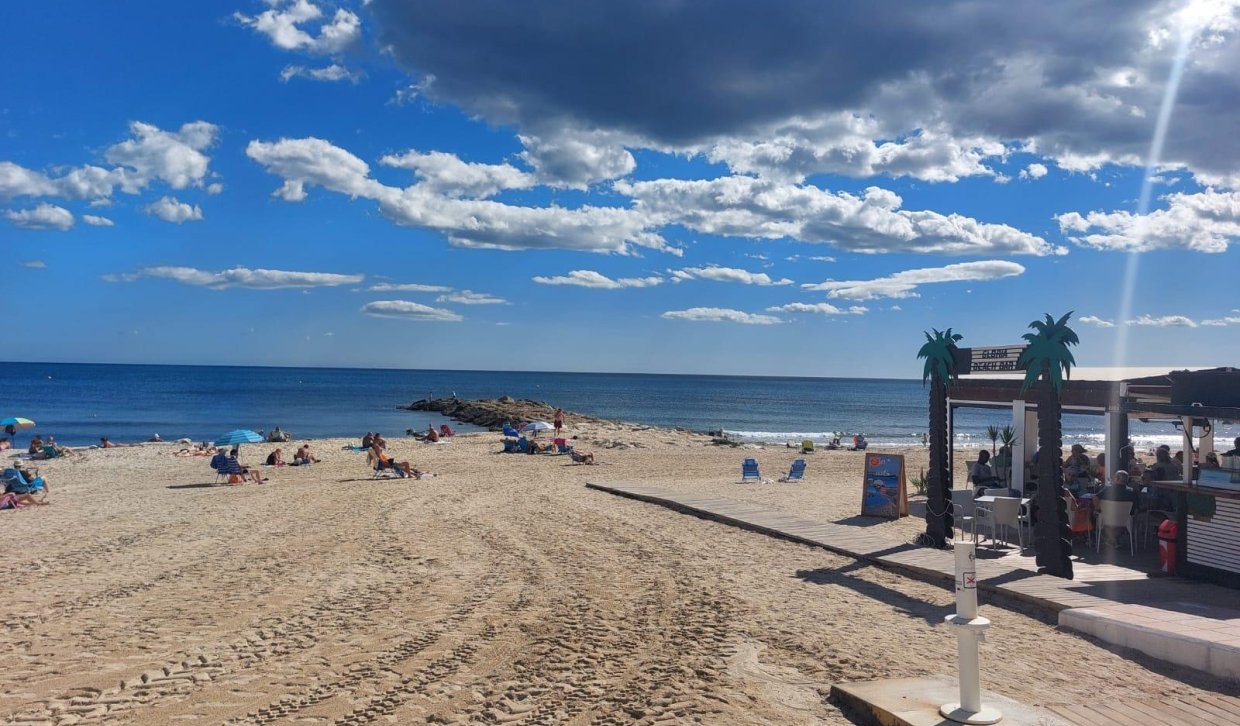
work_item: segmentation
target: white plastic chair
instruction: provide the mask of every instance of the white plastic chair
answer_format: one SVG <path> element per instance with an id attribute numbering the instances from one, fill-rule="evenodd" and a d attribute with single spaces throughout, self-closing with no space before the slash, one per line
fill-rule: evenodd
<path id="1" fill-rule="evenodd" d="M 1122 528 L 1127 530 L 1130 543 L 1130 555 L 1135 556 L 1135 539 L 1134 518 L 1132 512 L 1132 503 L 1128 501 L 1101 500 L 1096 503 L 1100 506 L 1098 525 L 1098 535 L 1096 550 L 1100 552 L 1102 533 L 1108 528 Z"/>
<path id="2" fill-rule="evenodd" d="M 954 520 L 961 531 L 971 534 L 973 541 L 977 541 L 976 520 L 975 513 L 976 507 L 972 489 L 952 489 L 951 494 L 951 500 L 953 507 Z"/>
<path id="3" fill-rule="evenodd" d="M 1021 513 L 1021 499 L 1013 497 L 1000 496 L 995 498 L 992 508 L 992 536 L 999 527 L 1003 528 L 1004 535 L 1003 540 L 1006 544 L 1010 544 L 1008 533 L 1012 527 L 1016 529 L 1018 537 L 1018 544 L 1023 551 L 1023 526 L 1029 521 L 1029 517 Z"/>

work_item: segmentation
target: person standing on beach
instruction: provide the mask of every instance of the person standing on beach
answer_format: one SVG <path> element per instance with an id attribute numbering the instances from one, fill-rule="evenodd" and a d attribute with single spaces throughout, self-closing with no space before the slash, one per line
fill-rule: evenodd
<path id="1" fill-rule="evenodd" d="M 557 408 L 554 415 L 553 422 L 555 436 L 559 437 L 563 428 L 564 422 L 564 413 L 562 409 Z"/>

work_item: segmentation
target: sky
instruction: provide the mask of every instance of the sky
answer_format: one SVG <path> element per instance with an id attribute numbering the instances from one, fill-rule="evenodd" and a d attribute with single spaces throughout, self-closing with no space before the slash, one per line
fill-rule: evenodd
<path id="1" fill-rule="evenodd" d="M 654 1 L 232 0 L 198 3 L 11 0 L 0 5 L 0 267 L 9 286 L 9 360 L 887 377 L 917 377 L 923 331 L 950 327 L 974 346 L 1015 344 L 1033 319 L 1072 311 L 1082 369 L 1240 365 L 1240 0 L 985 3 Z"/>

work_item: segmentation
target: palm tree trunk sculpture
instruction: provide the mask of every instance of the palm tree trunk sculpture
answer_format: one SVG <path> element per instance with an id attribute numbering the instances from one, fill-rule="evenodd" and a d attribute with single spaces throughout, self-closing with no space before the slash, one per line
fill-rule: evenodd
<path id="1" fill-rule="evenodd" d="M 945 331 L 934 330 L 933 335 L 926 333 L 926 342 L 918 352 L 918 358 L 924 358 L 923 384 L 929 379 L 931 386 L 929 409 L 929 444 L 930 468 L 927 476 L 926 541 L 932 547 L 943 549 L 955 528 L 951 502 L 951 475 L 948 440 L 948 387 L 956 377 L 956 342 L 962 339 L 961 335 L 952 333 L 950 328 Z"/>

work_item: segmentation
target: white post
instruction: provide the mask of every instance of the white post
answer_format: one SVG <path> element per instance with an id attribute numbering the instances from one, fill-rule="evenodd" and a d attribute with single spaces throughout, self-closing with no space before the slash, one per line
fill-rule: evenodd
<path id="1" fill-rule="evenodd" d="M 1015 434 L 1012 445 L 1011 458 L 1011 487 L 1016 491 L 1018 496 L 1023 496 L 1024 488 L 1026 452 L 1025 443 L 1025 401 L 1017 400 L 1012 402 L 1012 425 Z"/>
<path id="2" fill-rule="evenodd" d="M 956 569 L 956 591 L 957 613 L 946 617 L 946 622 L 955 628 L 958 639 L 960 701 L 942 705 L 939 710 L 941 715 L 948 719 L 959 723 L 975 725 L 994 724 L 1001 720 L 1002 715 L 997 709 L 981 705 L 979 642 L 984 639 L 984 633 L 990 624 L 989 620 L 977 615 L 977 589 L 975 543 L 968 541 L 954 541 Z"/>
<path id="3" fill-rule="evenodd" d="M 1126 442 L 1120 440 L 1120 432 L 1122 419 L 1127 413 L 1107 409 L 1104 418 L 1104 424 L 1105 435 L 1104 448 L 1106 471 L 1103 484 L 1109 483 L 1110 475 L 1119 467 L 1119 452 Z"/>

